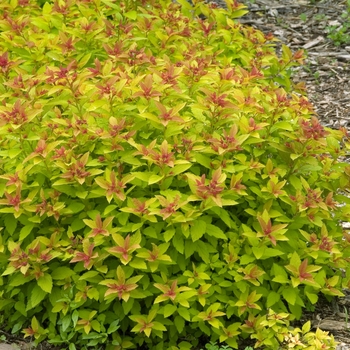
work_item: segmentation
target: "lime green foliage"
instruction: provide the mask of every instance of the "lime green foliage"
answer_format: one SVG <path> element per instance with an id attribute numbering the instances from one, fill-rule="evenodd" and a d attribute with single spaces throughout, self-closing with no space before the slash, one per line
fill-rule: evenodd
<path id="1" fill-rule="evenodd" d="M 210 350 L 232 350 L 232 348 L 227 345 L 224 345 L 220 346 L 215 343 L 216 342 L 211 342 L 207 344 L 206 343 L 205 349 Z M 247 348 L 245 349 L 247 350 Z M 203 350 L 202 348 L 201 350 Z"/>
<path id="2" fill-rule="evenodd" d="M 108 344 L 109 349 L 196 349 L 208 340 L 235 348 L 239 339 L 249 337 L 265 348 L 293 347 L 299 349 L 306 345 L 313 349 L 334 347 L 333 338 L 322 332 L 310 333 L 308 324 L 301 330 L 291 328 L 291 320 L 300 318 L 303 308 L 312 308 L 321 293 L 330 296 L 340 296 L 348 278 L 349 239 L 338 222 L 349 217 L 349 200 L 338 191 L 349 186 L 350 166 L 337 159 L 346 153 L 345 130 L 326 130 L 315 117 L 301 85 L 293 86 L 290 77 L 291 68 L 303 61 L 303 52 L 292 53 L 285 45 L 280 58 L 275 54 L 271 37 L 234 21 L 246 11 L 237 1 L 227 0 L 228 11 L 197 3 L 194 9 L 184 0 L 177 4 L 167 1 L 59 0 L 38 5 L 33 0 L 14 0 L 0 5 L 0 85 L 2 100 L 0 108 L 0 285 L 0 322 L 14 333 L 21 332 L 39 342 L 46 338 L 51 343 L 68 347 Z M 202 12 L 207 20 L 197 19 Z"/>
<path id="3" fill-rule="evenodd" d="M 260 335 L 261 340 L 263 341 L 273 336 L 274 332 L 282 334 L 280 338 L 282 344 L 278 347 L 266 347 L 269 348 L 287 349 L 293 348 L 300 349 L 305 348 L 310 350 L 321 349 L 323 344 L 326 348 L 335 348 L 335 343 L 333 337 L 328 335 L 327 332 L 323 332 L 319 329 L 315 332 L 310 332 L 311 322 L 309 321 L 305 323 L 302 329 L 298 328 L 290 329 L 289 322 L 285 319 L 289 316 L 286 314 L 281 314 L 277 315 L 270 312 L 268 316 L 257 320 L 257 322 L 261 322 L 260 329 L 261 330 Z M 219 345 L 215 342 L 206 343 L 205 349 L 210 350 L 233 350 L 232 348 L 226 345 Z M 253 347 L 247 346 L 244 350 L 253 350 Z M 273 332 L 269 331 L 270 326 L 273 330 Z M 255 335 L 251 337 L 255 339 Z M 259 339 L 257 344 L 260 344 Z"/>

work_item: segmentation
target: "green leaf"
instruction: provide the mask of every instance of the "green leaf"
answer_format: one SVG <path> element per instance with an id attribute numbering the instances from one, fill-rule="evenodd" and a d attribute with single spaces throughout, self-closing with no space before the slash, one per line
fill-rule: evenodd
<path id="1" fill-rule="evenodd" d="M 183 164 L 177 165 L 172 169 L 171 170 L 171 175 L 174 176 L 175 176 L 184 172 L 189 169 L 192 165 L 191 163 L 187 164 Z"/>
<path id="2" fill-rule="evenodd" d="M 228 228 L 232 228 L 232 220 L 230 217 L 230 216 L 227 211 L 221 208 L 217 207 L 214 207 L 210 209 L 212 211 L 226 224 Z"/>
<path id="3" fill-rule="evenodd" d="M 210 262 L 210 256 L 208 250 L 208 244 L 205 243 L 201 241 L 198 241 L 196 245 L 196 250 L 203 261 L 207 264 L 211 263 Z"/>
<path id="4" fill-rule="evenodd" d="M 288 277 L 283 276 L 279 275 L 275 277 L 271 280 L 274 282 L 276 282 L 282 284 L 288 283 L 291 281 L 288 278 Z"/>
<path id="5" fill-rule="evenodd" d="M 99 273 L 98 271 L 88 271 L 80 276 L 79 280 L 86 280 L 92 282 L 96 281 L 96 279 L 99 280 L 103 279 L 102 278 Z"/>
<path id="6" fill-rule="evenodd" d="M 132 172 L 131 174 L 136 178 L 142 181 L 149 183 L 150 178 L 151 176 L 155 176 L 157 177 L 156 179 L 159 180 L 163 177 L 156 175 L 155 175 L 151 172 Z M 155 179 L 154 177 L 152 178 Z"/>
<path id="7" fill-rule="evenodd" d="M 94 111 L 106 105 L 107 105 L 107 101 L 105 100 L 97 100 L 92 103 L 91 103 L 87 109 L 87 111 Z"/>
<path id="8" fill-rule="evenodd" d="M 191 321 L 191 318 L 189 310 L 185 308 L 181 307 L 179 307 L 177 311 L 181 317 L 188 321 Z"/>
<path id="9" fill-rule="evenodd" d="M 38 321 L 37 320 L 35 316 L 32 319 L 31 324 L 31 328 L 32 328 L 34 332 L 37 332 L 38 331 L 40 326 Z"/>
<path id="10" fill-rule="evenodd" d="M 43 15 L 50 14 L 52 11 L 52 7 L 50 3 L 46 2 L 45 3 L 42 9 L 42 11 Z"/>
<path id="11" fill-rule="evenodd" d="M 80 212 L 85 208 L 85 204 L 80 202 L 71 202 L 67 208 L 70 212 L 75 214 Z"/>
<path id="12" fill-rule="evenodd" d="M 230 16 L 232 17 L 230 18 L 238 18 L 242 17 L 250 11 L 243 9 L 241 10 L 236 10 L 233 12 L 232 13 Z"/>
<path id="13" fill-rule="evenodd" d="M 290 61 L 291 61 L 293 55 L 291 50 L 287 45 L 283 44 L 282 45 L 282 56 L 284 60 L 289 62 Z"/>
<path id="14" fill-rule="evenodd" d="M 9 157 L 12 159 L 16 158 L 18 155 L 22 153 L 22 150 L 14 148 L 14 149 L 9 150 Z"/>
<path id="15" fill-rule="evenodd" d="M 130 19 L 135 20 L 137 19 L 137 12 L 133 10 L 131 11 L 130 11 L 126 13 L 124 13 L 124 16 Z"/>
<path id="16" fill-rule="evenodd" d="M 153 324 L 152 329 L 155 330 L 161 331 L 165 331 L 167 330 L 165 326 L 161 323 L 159 322 L 153 322 Z"/>
<path id="17" fill-rule="evenodd" d="M 184 252 L 184 240 L 181 234 L 177 233 L 172 239 L 172 243 L 177 251 L 181 254 L 185 253 Z"/>
<path id="18" fill-rule="evenodd" d="M 130 261 L 128 265 L 136 269 L 141 269 L 145 270 L 147 269 L 147 265 L 143 259 L 135 258 L 131 261 Z"/>
<path id="19" fill-rule="evenodd" d="M 6 184 L 1 182 L 0 183 L 0 196 L 1 198 L 4 194 L 5 188 L 6 188 Z M 0 151 L 0 155 L 1 157 L 1 153 Z"/>
<path id="20" fill-rule="evenodd" d="M 150 176 L 148 180 L 148 184 L 151 185 L 157 183 L 163 179 L 164 177 L 164 175 L 161 176 L 153 174 L 153 175 Z"/>
<path id="21" fill-rule="evenodd" d="M 296 190 L 301 190 L 302 188 L 303 187 L 301 182 L 299 178 L 293 174 L 289 176 L 288 180 Z"/>
<path id="22" fill-rule="evenodd" d="M 262 258 L 262 259 L 266 259 L 272 257 L 281 256 L 285 254 L 283 251 L 273 248 L 266 248 L 264 251 Z"/>
<path id="23" fill-rule="evenodd" d="M 9 214 L 4 216 L 4 223 L 6 228 L 10 235 L 12 235 L 15 231 L 17 226 L 17 222 L 18 222 L 14 217 L 14 216 Z"/>
<path id="24" fill-rule="evenodd" d="M 197 241 L 198 240 L 203 236 L 206 231 L 206 222 L 202 220 L 195 220 L 191 227 L 191 237 L 193 242 Z"/>
<path id="25" fill-rule="evenodd" d="M 69 268 L 67 267 L 61 266 L 56 268 L 51 272 L 51 276 L 53 280 L 63 280 L 75 274 L 75 272 Z"/>
<path id="26" fill-rule="evenodd" d="M 41 219 L 40 216 L 36 216 L 38 215 L 34 216 L 33 216 L 29 218 L 28 219 L 29 222 L 37 223 L 41 223 Z"/>
<path id="27" fill-rule="evenodd" d="M 298 170 L 299 173 L 308 175 L 311 172 L 318 172 L 322 170 L 322 167 L 318 165 L 306 164 L 299 167 Z"/>
<path id="28" fill-rule="evenodd" d="M 67 315 L 63 317 L 61 323 L 62 321 L 62 331 L 65 332 L 66 332 L 72 322 L 72 319 L 70 314 Z"/>
<path id="29" fill-rule="evenodd" d="M 104 209 L 104 213 L 102 214 L 107 215 L 111 212 L 117 208 L 117 206 L 115 205 L 109 205 Z"/>
<path id="30" fill-rule="evenodd" d="M 91 57 L 91 53 L 88 53 L 82 57 L 79 61 L 79 67 L 83 67 L 87 64 Z"/>
<path id="31" fill-rule="evenodd" d="M 211 159 L 205 156 L 200 153 L 196 153 L 195 156 L 196 161 L 203 166 L 209 169 L 211 169 Z"/>
<path id="32" fill-rule="evenodd" d="M 10 280 L 9 285 L 14 287 L 25 284 L 25 283 L 29 282 L 32 278 L 29 277 L 31 276 L 25 276 L 21 273 L 18 273 Z"/>
<path id="33" fill-rule="evenodd" d="M 189 2 L 186 0 L 177 0 L 178 3 L 181 4 L 182 7 L 187 9 L 188 10 L 193 10 L 192 6 L 191 6 L 190 2 Z"/>
<path id="34" fill-rule="evenodd" d="M 220 288 L 221 287 L 227 288 L 232 286 L 232 282 L 230 281 L 225 280 L 219 283 Z"/>
<path id="35" fill-rule="evenodd" d="M 284 130 L 293 131 L 293 128 L 290 121 L 280 121 L 275 123 L 274 123 L 270 130 L 271 133 L 275 131 L 276 130 L 280 129 Z"/>
<path id="36" fill-rule="evenodd" d="M 226 342 L 228 346 L 229 345 L 231 348 L 235 349 L 238 349 L 237 337 L 236 339 L 236 337 L 234 338 L 229 338 L 225 340 L 225 344 Z"/>
<path id="37" fill-rule="evenodd" d="M 142 164 L 139 159 L 138 159 L 131 155 L 129 155 L 121 157 L 121 161 L 124 163 L 131 164 L 129 165 L 141 166 Z"/>
<path id="38" fill-rule="evenodd" d="M 163 313 L 165 318 L 166 318 L 172 315 L 177 309 L 177 307 L 176 306 L 171 304 L 167 304 L 164 308 L 164 312 Z"/>
<path id="39" fill-rule="evenodd" d="M 124 302 L 122 303 L 123 311 L 125 315 L 129 314 L 129 313 L 132 308 L 134 303 L 134 299 L 132 298 L 128 298 L 130 299 L 126 302 Z"/>
<path id="40" fill-rule="evenodd" d="M 309 332 L 311 328 L 311 321 L 307 321 L 302 327 L 302 333 L 304 334 Z"/>
<path id="41" fill-rule="evenodd" d="M 246 265 L 250 263 L 255 261 L 255 257 L 251 255 L 245 254 L 240 257 L 240 264 L 242 265 Z"/>
<path id="42" fill-rule="evenodd" d="M 75 193 L 76 191 L 74 187 L 68 185 L 64 185 L 61 183 L 66 183 L 65 179 L 63 182 L 60 180 L 59 180 L 52 184 L 52 187 L 58 190 L 58 191 L 73 197 L 75 197 Z"/>
<path id="43" fill-rule="evenodd" d="M 290 264 L 296 268 L 296 269 L 300 269 L 299 268 L 301 264 L 301 260 L 297 252 L 295 250 L 292 255 L 290 260 Z"/>
<path id="44" fill-rule="evenodd" d="M 74 232 L 78 231 L 82 229 L 86 226 L 84 222 L 82 222 L 84 221 L 78 218 L 77 218 L 75 219 L 74 219 L 70 227 L 71 227 L 72 231 L 73 232 Z"/>
<path id="45" fill-rule="evenodd" d="M 264 253 L 265 249 L 265 247 L 252 247 L 252 250 L 254 255 L 256 259 L 261 259 Z"/>
<path id="46" fill-rule="evenodd" d="M 166 230 L 163 234 L 163 235 L 165 242 L 169 242 L 171 240 L 175 233 L 176 232 L 174 228 L 173 228 Z"/>
<path id="47" fill-rule="evenodd" d="M 192 256 L 195 251 L 196 243 L 193 242 L 189 240 L 186 240 L 185 243 L 185 258 L 187 259 L 191 256 Z"/>
<path id="48" fill-rule="evenodd" d="M 29 235 L 34 227 L 34 225 L 33 224 L 29 224 L 25 226 L 21 229 L 20 233 L 19 240 L 22 241 Z"/>
<path id="49" fill-rule="evenodd" d="M 50 32 L 50 28 L 47 22 L 41 18 L 32 18 L 31 23 L 33 24 L 37 27 L 47 32 Z"/>
<path id="50" fill-rule="evenodd" d="M 47 273 L 46 273 L 38 279 L 37 282 L 40 287 L 43 291 L 47 293 L 51 293 L 52 288 L 53 286 L 52 277 Z"/>
<path id="51" fill-rule="evenodd" d="M 302 315 L 302 307 L 299 305 L 293 305 L 289 304 L 289 308 L 291 313 L 296 319 L 300 319 Z"/>
<path id="52" fill-rule="evenodd" d="M 282 294 L 284 298 L 289 304 L 294 305 L 296 301 L 298 293 L 297 289 L 288 287 L 290 288 L 283 289 Z"/>
<path id="53" fill-rule="evenodd" d="M 107 0 L 101 0 L 103 3 L 109 7 L 117 10 L 120 11 L 120 7 L 111 1 Z M 117 19 L 120 20 L 120 19 L 121 18 Z"/>
<path id="54" fill-rule="evenodd" d="M 211 224 L 207 224 L 206 227 L 206 233 L 209 235 L 219 239 L 228 240 L 228 238 L 226 234 L 218 227 Z"/>
<path id="55" fill-rule="evenodd" d="M 198 325 L 201 331 L 207 335 L 210 336 L 211 332 L 211 329 L 203 322 L 199 322 Z"/>
<path id="56" fill-rule="evenodd" d="M 13 266 L 8 266 L 2 274 L 1 276 L 4 276 L 12 274 L 16 271 L 16 268 Z"/>
<path id="57" fill-rule="evenodd" d="M 272 306 L 280 300 L 280 294 L 276 292 L 272 291 L 270 291 L 267 298 L 266 307 L 270 308 Z"/>
<path id="58" fill-rule="evenodd" d="M 157 231 L 154 229 L 155 228 L 150 226 L 146 228 L 143 231 L 144 235 L 145 235 L 152 238 L 156 239 L 158 238 Z"/>
<path id="59" fill-rule="evenodd" d="M 283 267 L 277 264 L 273 264 L 272 270 L 275 277 L 271 280 L 274 282 L 280 283 L 282 284 L 286 283 L 290 283 L 287 272 L 286 271 Z"/>
<path id="60" fill-rule="evenodd" d="M 12 207 L 5 207 L 0 209 L 0 213 L 10 213 L 14 214 L 15 213 L 15 209 Z"/>
<path id="61" fill-rule="evenodd" d="M 26 310 L 30 310 L 41 303 L 45 298 L 47 294 L 42 288 L 37 285 L 35 285 L 30 295 Z"/>
<path id="62" fill-rule="evenodd" d="M 71 317 L 72 317 L 73 325 L 75 327 L 79 318 L 79 314 L 78 310 L 74 310 Z"/>
<path id="63" fill-rule="evenodd" d="M 24 302 L 20 301 L 17 301 L 15 305 L 15 309 L 20 312 L 23 316 L 27 317 L 27 313 L 26 311 Z"/>
<path id="64" fill-rule="evenodd" d="M 179 316 L 176 316 L 174 320 L 174 323 L 176 328 L 178 332 L 179 333 L 181 334 L 184 328 L 185 324 L 185 322 L 183 318 Z"/>
<path id="65" fill-rule="evenodd" d="M 99 299 L 100 295 L 97 289 L 93 288 L 92 288 L 87 291 L 87 296 L 91 299 L 95 299 L 97 302 Z"/>
<path id="66" fill-rule="evenodd" d="M 120 320 L 114 320 L 110 325 L 108 329 L 107 328 L 107 333 L 110 334 L 111 334 L 115 332 L 120 328 L 119 321 Z"/>
<path id="67" fill-rule="evenodd" d="M 318 295 L 314 293 L 310 293 L 306 291 L 305 292 L 305 293 L 308 298 L 311 302 L 312 304 L 316 304 L 318 300 Z"/>
<path id="68" fill-rule="evenodd" d="M 129 214 L 128 213 L 120 212 L 114 217 L 116 217 L 121 225 L 124 226 L 128 223 L 129 218 Z"/>

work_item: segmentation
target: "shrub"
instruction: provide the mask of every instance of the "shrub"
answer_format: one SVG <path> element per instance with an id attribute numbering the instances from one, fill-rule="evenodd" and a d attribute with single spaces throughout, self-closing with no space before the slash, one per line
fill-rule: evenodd
<path id="1" fill-rule="evenodd" d="M 339 296 L 348 279 L 349 239 L 339 222 L 349 217 L 349 200 L 339 192 L 349 185 L 350 166 L 338 158 L 346 153 L 346 131 L 325 129 L 316 118 L 301 85 L 293 86 L 290 77 L 292 67 L 302 62 L 303 52 L 293 53 L 284 45 L 281 58 L 274 53 L 273 37 L 234 21 L 246 11 L 237 1 L 227 0 L 228 11 L 198 3 L 193 8 L 184 0 L 178 4 L 167 1 L 58 0 L 38 5 L 33 0 L 15 0 L 1 4 L 0 74 L 2 103 L 0 107 L 0 217 L 1 323 L 14 333 L 22 331 L 38 343 L 45 339 L 54 344 L 76 347 L 106 344 L 108 348 L 190 349 L 205 341 L 219 341 L 236 348 L 238 339 L 250 337 L 260 346 L 269 348 L 288 347 L 332 348 L 334 340 L 322 332 L 309 333 L 310 324 L 293 331 L 290 322 L 300 317 L 304 308 L 312 308 L 320 294 Z M 198 19 L 199 14 L 205 14 L 206 20 Z"/>

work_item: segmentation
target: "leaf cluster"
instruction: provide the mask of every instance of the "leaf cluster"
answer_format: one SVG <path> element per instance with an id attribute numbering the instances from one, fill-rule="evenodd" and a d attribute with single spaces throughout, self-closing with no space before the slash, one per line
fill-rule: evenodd
<path id="1" fill-rule="evenodd" d="M 301 84 L 294 86 L 290 78 L 292 67 L 303 62 L 303 53 L 284 46 L 280 57 L 274 52 L 274 37 L 234 21 L 247 11 L 237 1 L 227 0 L 227 11 L 198 1 L 192 6 L 185 1 L 152 0 L 126 1 L 94 0 L 57 0 L 40 4 L 32 0 L 13 0 L 0 3 L 0 208 L 0 320 L 12 333 L 23 332 L 38 343 L 45 339 L 56 345 L 69 345 L 69 349 L 107 344 L 107 349 L 192 349 L 203 339 L 222 342 L 223 346 L 238 347 L 239 340 L 249 337 L 265 348 L 295 347 L 332 348 L 334 340 L 323 333 L 293 330 L 290 323 L 317 302 L 319 292 L 331 297 L 341 295 L 348 282 L 349 237 L 340 224 L 350 216 L 349 201 L 342 191 L 349 187 L 350 166 L 341 160 L 348 148 L 346 131 L 325 129 L 316 118 Z"/>

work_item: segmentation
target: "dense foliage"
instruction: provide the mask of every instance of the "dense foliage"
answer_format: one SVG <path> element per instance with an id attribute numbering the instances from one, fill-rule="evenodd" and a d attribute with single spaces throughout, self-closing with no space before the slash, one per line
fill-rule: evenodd
<path id="1" fill-rule="evenodd" d="M 349 239 L 339 222 L 349 216 L 349 200 L 339 192 L 349 186 L 350 166 L 338 160 L 346 151 L 346 131 L 325 129 L 316 118 L 300 84 L 293 87 L 290 77 L 292 67 L 302 62 L 303 52 L 292 53 L 285 45 L 280 58 L 274 51 L 273 37 L 234 21 L 246 11 L 237 1 L 227 0 L 228 11 L 198 3 L 193 8 L 184 0 L 173 3 L 169 1 L 58 0 L 39 4 L 32 0 L 13 0 L 0 3 L 0 222 L 2 228 L 0 242 L 0 315 L 2 324 L 14 333 L 22 331 L 39 342 L 45 340 L 71 348 L 107 344 L 108 348 L 192 349 L 206 341 L 220 341 L 236 348 L 238 339 L 250 337 L 260 346 L 272 349 L 283 347 L 325 349 L 334 347 L 333 338 L 320 331 L 310 333 L 310 322 L 302 330 L 290 328 L 290 322 L 301 317 L 303 308 L 311 309 L 321 294 L 339 297 L 348 280 Z"/>

